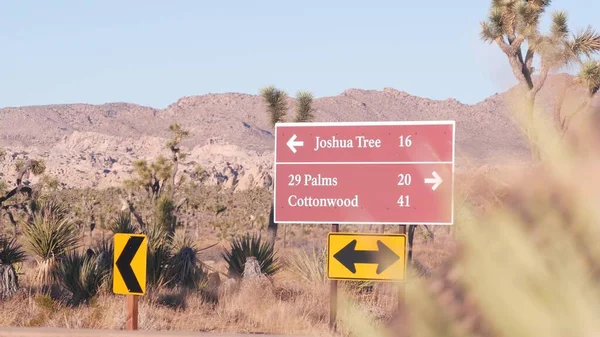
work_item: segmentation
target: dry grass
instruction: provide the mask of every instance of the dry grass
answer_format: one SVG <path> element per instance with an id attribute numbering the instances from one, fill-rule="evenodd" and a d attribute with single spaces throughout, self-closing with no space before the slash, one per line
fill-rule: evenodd
<path id="1" fill-rule="evenodd" d="M 238 292 L 224 293 L 217 304 L 204 299 L 202 292 L 182 292 L 175 290 L 163 290 L 158 293 L 149 293 L 140 299 L 139 322 L 141 330 L 174 330 L 228 332 L 273 333 L 300 334 L 322 336 L 328 329 L 329 308 L 328 283 L 314 284 L 305 284 L 298 282 L 297 278 L 284 271 L 275 278 L 274 282 L 251 283 L 243 285 Z M 47 296 L 33 293 L 28 288 L 28 283 L 32 278 L 32 273 L 28 272 L 21 279 L 24 285 L 21 293 L 10 300 L 3 303 L 0 309 L 0 326 L 23 327 L 54 327 L 108 329 L 123 329 L 125 325 L 125 296 L 102 293 L 89 304 L 73 308 Z M 396 304 L 395 294 L 384 284 L 375 288 L 373 293 L 361 296 L 342 286 L 340 291 L 350 293 L 361 302 L 361 308 L 380 320 L 390 320 L 392 310 Z"/>
<path id="2" fill-rule="evenodd" d="M 149 293 L 141 298 L 139 323 L 142 330 L 180 330 L 226 332 L 279 333 L 323 336 L 328 334 L 329 308 L 329 282 L 308 282 L 301 279 L 291 268 L 285 268 L 270 282 L 242 287 L 239 292 L 222 292 L 218 303 L 211 302 L 203 291 L 162 290 L 158 293 Z M 53 298 L 40 294 L 35 285 L 35 261 L 29 261 L 20 268 L 21 293 L 0 305 L 0 326 L 89 328 L 96 329 L 123 329 L 125 324 L 125 297 L 103 291 L 87 305 L 71 307 L 61 301 L 59 295 Z M 340 293 L 354 298 L 365 315 L 372 316 L 375 324 L 386 324 L 392 320 L 394 311 L 397 306 L 397 291 L 388 283 L 377 284 L 371 289 L 354 288 L 352 282 L 340 282 Z M 436 231 L 435 240 L 426 242 L 417 237 L 414 261 L 426 271 L 434 270 L 453 249 L 452 237 L 444 229 Z M 313 237 L 327 232 L 326 228 L 295 226 L 287 231 L 299 234 L 288 238 L 287 246 L 283 248 L 283 241 L 278 243 L 278 254 L 283 257 L 305 250 Z M 221 273 L 222 281 L 227 267 L 217 254 L 225 247 L 224 243 L 202 253 L 203 261 L 214 259 L 211 268 Z M 341 333 L 346 336 L 351 334 L 341 325 Z M 92 239 L 98 240 L 102 234 L 96 233 Z M 312 246 L 316 248 L 323 247 L 324 242 Z M 398 231 L 392 226 L 387 231 Z M 88 236 L 83 236 L 85 240 L 90 240 Z M 354 231 L 360 228 L 348 228 Z"/>

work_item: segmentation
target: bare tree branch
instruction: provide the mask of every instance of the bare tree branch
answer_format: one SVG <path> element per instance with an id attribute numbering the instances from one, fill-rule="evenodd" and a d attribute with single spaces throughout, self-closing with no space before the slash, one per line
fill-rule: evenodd
<path id="1" fill-rule="evenodd" d="M 501 49 L 506 55 L 510 56 L 512 55 L 510 46 L 506 43 L 502 37 L 502 36 L 495 38 L 495 40 L 496 42 Z"/>
<path id="2" fill-rule="evenodd" d="M 524 35 L 520 35 L 510 44 L 510 48 L 511 48 L 513 53 L 515 53 L 521 50 L 522 43 L 525 41 L 526 37 Z"/>
<path id="3" fill-rule="evenodd" d="M 13 205 L 5 205 L 7 206 L 2 206 L 2 210 L 7 214 L 12 225 L 15 227 L 17 226 L 17 222 L 16 222 L 14 217 L 11 211 L 10 212 L 10 207 Z"/>
<path id="4" fill-rule="evenodd" d="M 124 205 L 127 205 L 127 208 L 131 214 L 133 214 L 141 228 L 143 230 L 146 226 L 140 213 L 136 210 L 134 205 L 132 201 L 130 196 L 127 200 L 122 197 L 120 197 L 121 201 Z"/>
<path id="5" fill-rule="evenodd" d="M 538 79 L 534 86 L 531 90 L 531 94 L 534 98 L 536 96 L 543 86 L 544 85 L 549 73 L 550 69 L 550 67 L 543 65 Z"/>
<path id="6" fill-rule="evenodd" d="M 569 114 L 561 121 L 560 126 L 561 138 L 564 138 L 574 117 L 584 110 L 584 108 L 588 105 L 589 101 L 582 101 L 578 106 L 571 114 Z"/>
<path id="7" fill-rule="evenodd" d="M 530 77 L 525 76 L 523 64 L 524 63 L 520 62 L 517 55 L 513 55 L 508 57 L 510 65 L 514 75 L 517 79 L 521 85 L 525 85 L 530 90 L 532 86 Z"/>
<path id="8" fill-rule="evenodd" d="M 184 197 L 176 204 L 175 209 L 175 211 L 179 211 L 180 209 L 188 200 L 186 197 Z"/>
<path id="9" fill-rule="evenodd" d="M 529 47 L 526 53 L 525 62 L 525 64 L 530 71 L 532 66 L 535 53 L 531 47 Z"/>
<path id="10" fill-rule="evenodd" d="M 26 186 L 21 185 L 16 187 L 7 193 L 4 197 L 0 197 L 0 205 L 11 198 L 15 195 L 19 193 L 22 193 L 27 194 L 28 198 L 31 198 L 33 191 L 32 187 Z"/>

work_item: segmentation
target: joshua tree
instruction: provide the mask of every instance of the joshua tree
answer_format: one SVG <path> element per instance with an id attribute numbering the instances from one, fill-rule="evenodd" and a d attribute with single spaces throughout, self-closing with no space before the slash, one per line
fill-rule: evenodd
<path id="1" fill-rule="evenodd" d="M 536 96 L 543 87 L 550 72 L 572 64 L 579 64 L 581 68 L 581 79 L 594 78 L 588 83 L 588 88 L 593 89 L 598 82 L 598 63 L 589 59 L 592 54 L 600 50 L 600 36 L 591 27 L 571 36 L 567 23 L 567 16 L 565 12 L 559 11 L 553 13 L 550 32 L 544 34 L 540 32 L 539 27 L 540 19 L 550 5 L 551 0 L 492 0 L 490 13 L 487 21 L 481 22 L 481 37 L 484 41 L 497 44 L 507 57 L 514 75 L 520 83 L 521 97 L 525 103 L 524 120 L 526 124 L 526 131 L 531 147 L 532 159 L 537 160 L 541 158 L 537 144 L 537 137 L 534 127 L 535 119 L 534 108 Z M 535 70 L 533 64 L 535 56 L 540 57 L 540 68 L 537 77 L 534 81 Z M 559 126 L 563 130 L 568 126 L 559 118 L 555 118 Z M 598 92 L 596 88 L 590 92 Z"/>
<path id="2" fill-rule="evenodd" d="M 148 161 L 141 159 L 134 162 L 134 171 L 136 176 L 133 179 L 126 181 L 125 185 L 132 191 L 140 188 L 146 191 L 148 196 L 154 207 L 156 220 L 168 227 L 171 233 L 174 231 L 176 223 L 175 213 L 187 200 L 184 196 L 176 205 L 174 199 L 179 188 L 185 181 L 185 176 L 181 176 L 180 180 L 177 183 L 176 178 L 180 161 L 184 159 L 186 154 L 180 151 L 180 144 L 184 137 L 189 136 L 189 132 L 183 129 L 177 124 L 172 124 L 169 128 L 172 134 L 171 139 L 167 142 L 166 147 L 171 151 L 171 161 L 164 156 L 160 156 L 152 163 L 148 163 Z M 132 193 L 130 193 L 127 199 L 122 199 L 123 207 L 122 211 L 129 210 L 135 217 L 142 230 L 146 225 L 142 216 L 135 208 L 132 198 Z"/>
<path id="3" fill-rule="evenodd" d="M 555 106 L 553 116 L 555 125 L 562 136 L 564 136 L 570 125 L 572 118 L 582 111 L 591 110 L 592 102 L 597 95 L 600 88 L 600 61 L 589 59 L 585 61 L 580 61 L 580 70 L 578 75 L 572 82 L 567 84 L 560 93 L 558 98 L 558 102 Z M 582 85 L 586 90 L 586 94 L 581 102 L 576 106 L 574 110 L 566 113 L 562 112 L 564 100 L 568 89 L 575 85 Z"/>
<path id="4" fill-rule="evenodd" d="M 93 197 L 85 195 L 87 196 L 82 197 L 82 203 L 83 211 L 85 216 L 88 220 L 88 224 L 90 239 L 92 238 L 93 232 L 96 226 L 96 207 L 101 203 Z"/>
<path id="5" fill-rule="evenodd" d="M 127 199 L 122 198 L 122 212 L 112 227 L 113 232 L 142 232 L 148 236 L 148 284 L 154 288 L 178 286 L 188 288 L 198 287 L 203 274 L 197 255 L 199 251 L 210 248 L 197 249 L 189 239 L 185 237 L 185 231 L 176 232 L 177 218 L 177 213 L 187 200 L 184 196 L 178 203 L 174 202 L 186 176 L 182 176 L 177 180 L 178 166 L 187 155 L 181 151 L 180 145 L 182 140 L 190 134 L 178 124 L 174 124 L 169 127 L 172 136 L 165 145 L 171 154 L 170 159 L 160 155 L 154 162 L 149 163 L 145 160 L 139 160 L 134 163 L 135 178 L 126 182 L 126 186 L 132 191 L 139 189 L 146 191 L 151 208 L 151 212 L 147 214 L 146 221 L 134 205 L 131 192 Z M 139 225 L 139 230 L 133 226 L 129 214 L 133 214 Z"/>
<path id="6" fill-rule="evenodd" d="M 9 219 L 15 227 L 17 224 L 17 219 L 14 213 L 15 210 L 21 210 L 26 212 L 29 216 L 30 219 L 32 215 L 27 201 L 31 201 L 35 193 L 34 186 L 31 186 L 28 181 L 30 174 L 37 176 L 42 175 L 45 171 L 46 167 L 43 160 L 28 159 L 24 161 L 20 159 L 15 166 L 17 173 L 15 186 L 2 196 L 0 196 L 0 210 L 7 214 Z M 8 204 L 6 202 L 19 194 L 23 194 L 27 197 L 25 201 Z M 0 163 L 6 158 L 6 152 L 0 148 Z M 2 181 L 0 190 L 3 194 L 8 186 L 6 186 Z"/>
<path id="7" fill-rule="evenodd" d="M 281 122 L 285 122 L 286 116 L 288 112 L 287 93 L 272 86 L 267 86 L 261 90 L 261 95 L 266 105 L 268 114 L 269 114 L 271 126 L 274 128 L 277 123 Z M 297 102 L 296 109 L 295 122 L 310 122 L 315 120 L 314 111 L 312 106 L 313 100 L 313 96 L 310 92 L 298 91 L 296 98 Z M 274 206 L 272 203 L 269 218 L 268 231 L 271 236 L 271 240 L 274 242 L 277 234 L 278 226 L 274 221 Z"/>
<path id="8" fill-rule="evenodd" d="M 301 91 L 297 93 L 296 100 L 297 100 L 296 111 L 294 122 L 309 122 L 314 121 L 315 116 L 314 115 L 314 110 L 312 107 L 313 99 L 313 95 L 309 92 Z"/>

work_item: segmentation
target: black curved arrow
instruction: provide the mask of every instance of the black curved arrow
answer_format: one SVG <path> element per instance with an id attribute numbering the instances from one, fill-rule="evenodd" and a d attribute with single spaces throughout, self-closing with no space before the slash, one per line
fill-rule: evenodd
<path id="1" fill-rule="evenodd" d="M 356 250 L 357 239 L 356 238 L 334 255 L 335 260 L 336 259 L 350 271 L 354 274 L 356 273 L 356 268 L 355 264 L 359 263 L 370 264 L 379 264 L 375 273 L 380 274 L 397 261 L 399 260 L 399 256 L 382 242 L 378 240 L 377 242 L 378 250 L 374 251 L 360 251 Z"/>
<path id="2" fill-rule="evenodd" d="M 129 292 L 134 293 L 143 293 L 140 285 L 131 266 L 131 263 L 143 241 L 145 237 L 130 237 L 116 262 L 116 265 L 122 277 Z"/>

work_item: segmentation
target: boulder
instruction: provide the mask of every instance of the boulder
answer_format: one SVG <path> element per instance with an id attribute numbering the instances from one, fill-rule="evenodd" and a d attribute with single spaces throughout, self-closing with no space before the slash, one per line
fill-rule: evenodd
<path id="1" fill-rule="evenodd" d="M 254 257 L 248 257 L 245 263 L 243 274 L 243 279 L 245 280 L 249 280 L 258 279 L 264 277 L 265 277 L 261 272 L 260 266 L 256 258 Z"/>

